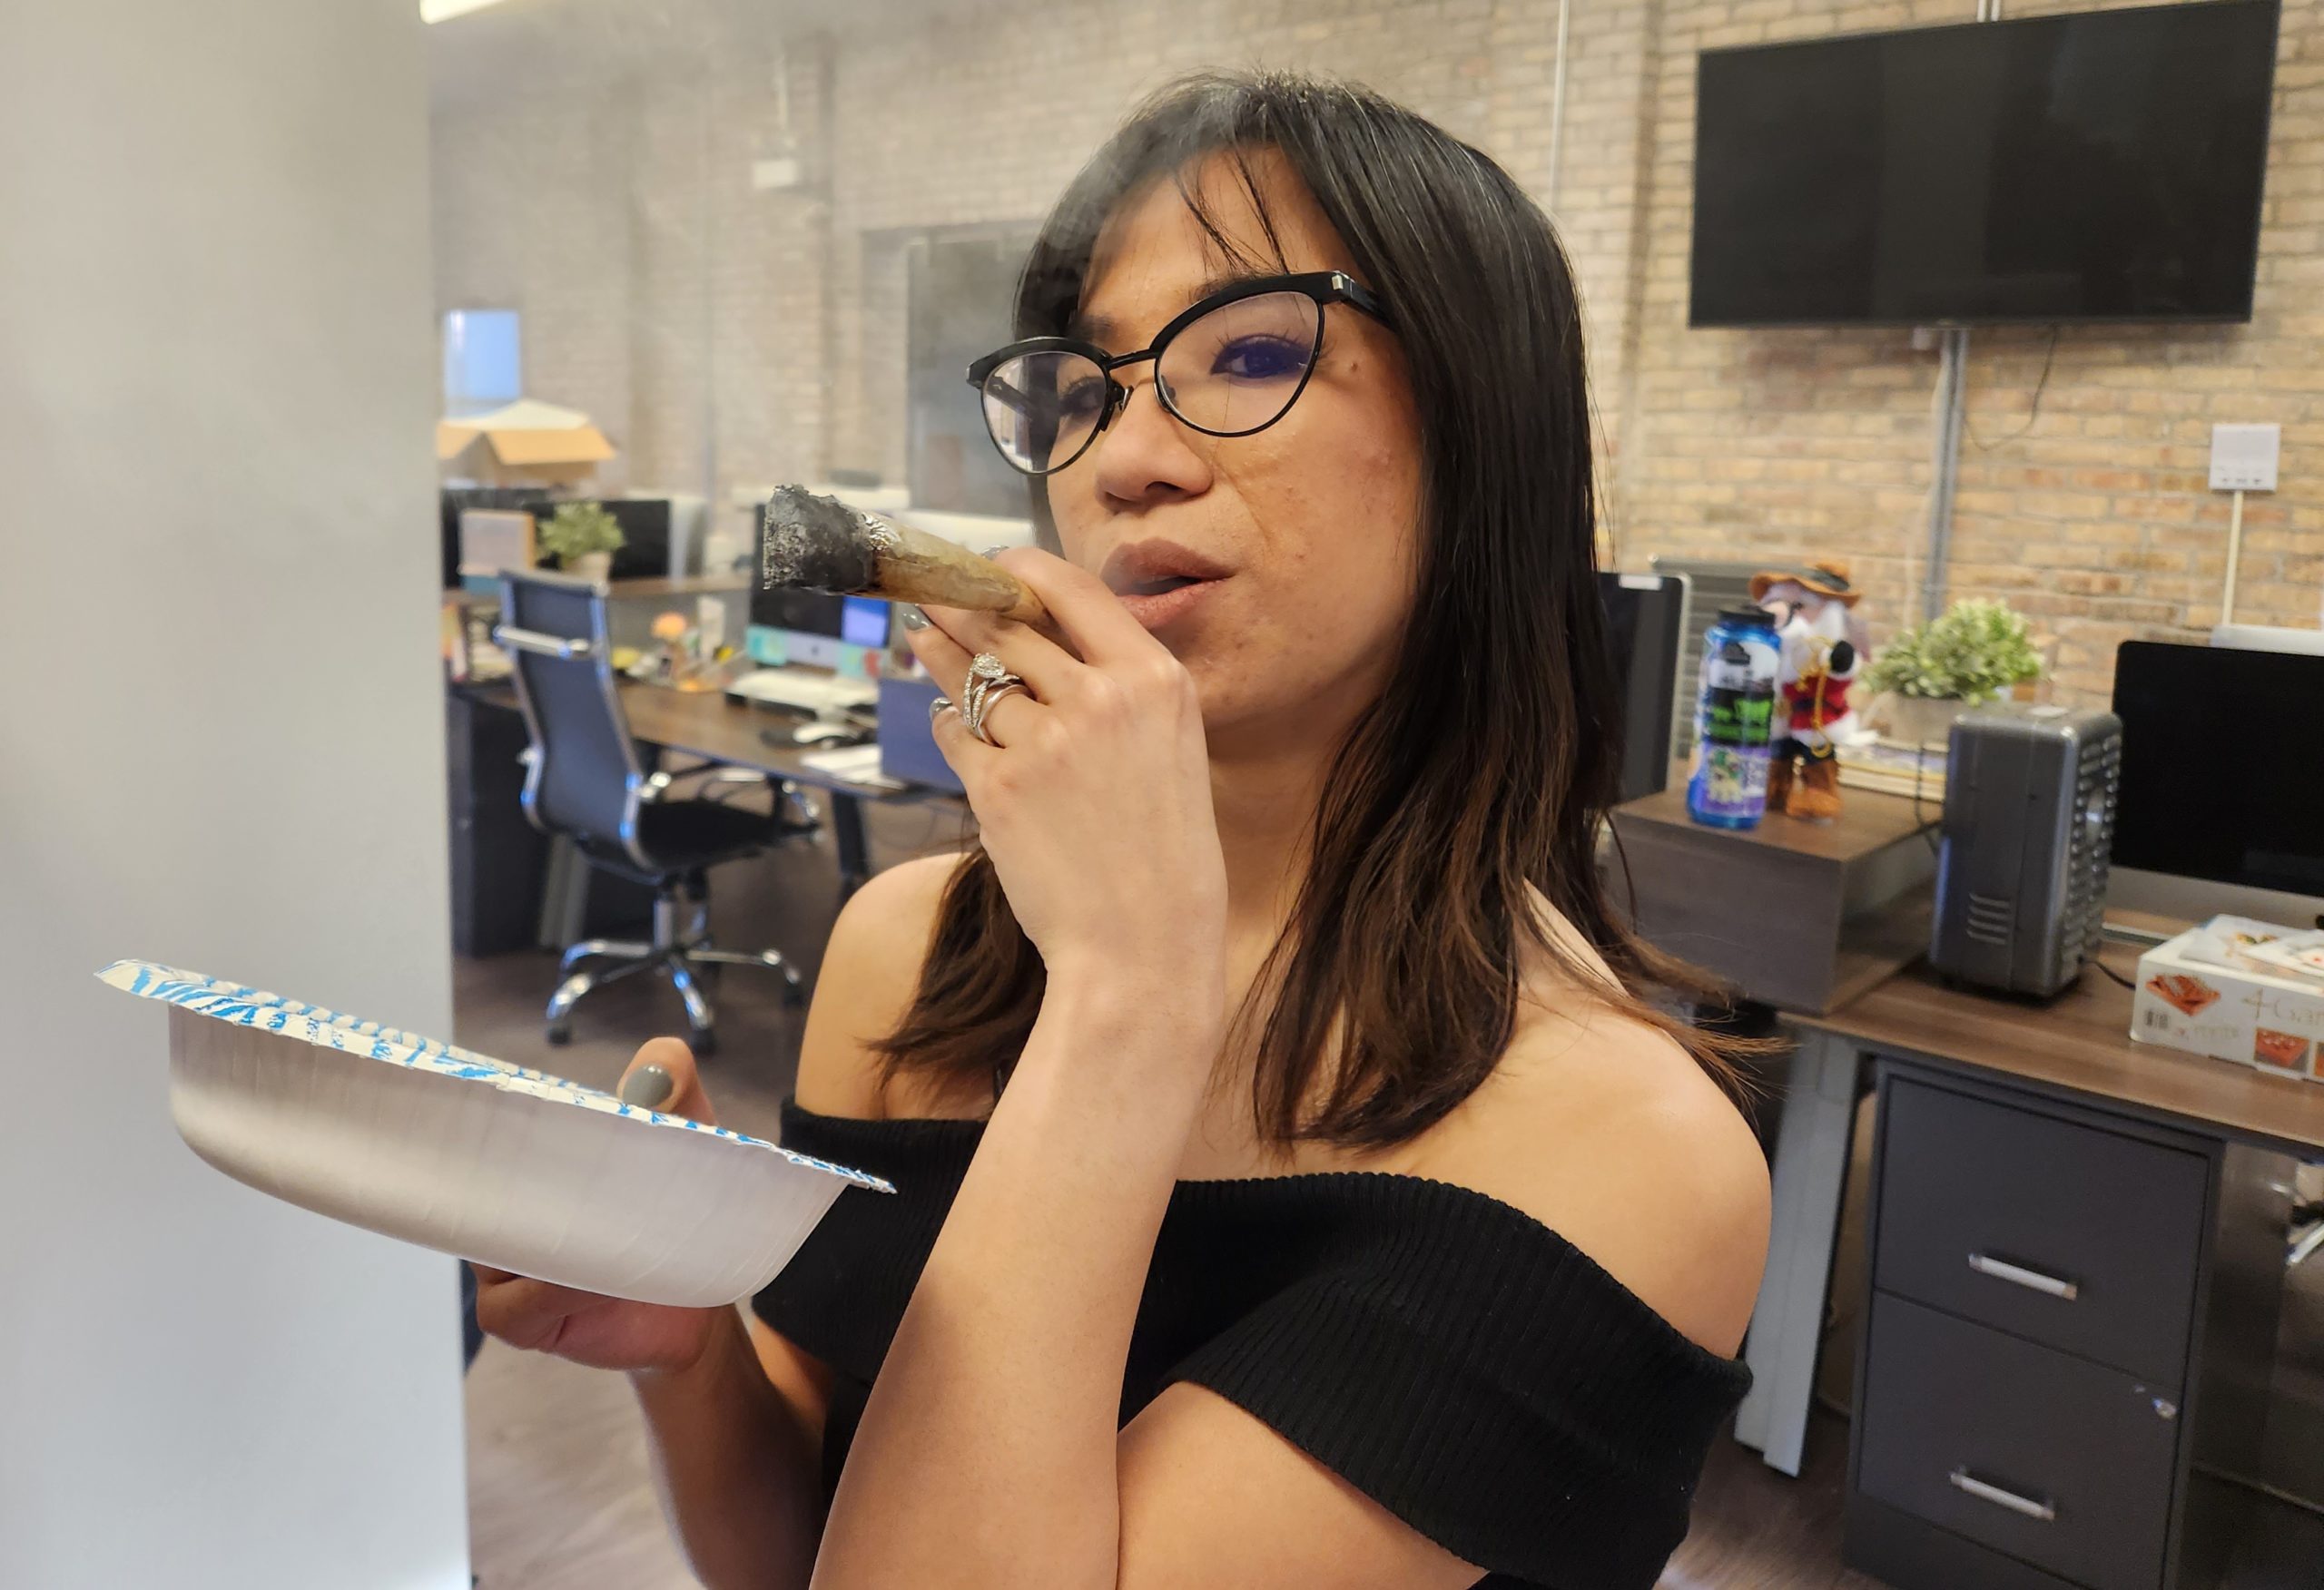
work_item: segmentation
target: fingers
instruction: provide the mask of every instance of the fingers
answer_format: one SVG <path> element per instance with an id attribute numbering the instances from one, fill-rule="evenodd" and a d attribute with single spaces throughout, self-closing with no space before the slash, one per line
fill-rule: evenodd
<path id="1" fill-rule="evenodd" d="M 990 613 L 938 605 L 921 606 L 930 622 L 930 627 L 906 632 L 908 643 L 947 694 L 957 701 L 970 657 L 978 652 L 992 651 L 1025 682 L 1039 700 L 1059 701 L 1072 690 L 1075 673 L 1084 666 L 1079 660 L 1041 632 Z"/>
<path id="2" fill-rule="evenodd" d="M 487 1334 L 525 1350 L 553 1350 L 571 1318 L 611 1300 L 600 1295 L 498 1271 L 487 1271 L 480 1265 L 476 1315 L 479 1327 Z"/>
<path id="3" fill-rule="evenodd" d="M 625 1104 L 715 1125 L 715 1114 L 701 1081 L 691 1049 L 684 1040 L 672 1036 L 652 1038 L 640 1046 L 624 1073 L 616 1092 Z"/>
<path id="4" fill-rule="evenodd" d="M 1167 650 L 1145 629 L 1098 576 L 1055 555 L 1032 547 L 1015 547 L 992 558 L 1033 591 L 1048 609 L 1068 643 L 1086 662 L 1101 666 Z"/>

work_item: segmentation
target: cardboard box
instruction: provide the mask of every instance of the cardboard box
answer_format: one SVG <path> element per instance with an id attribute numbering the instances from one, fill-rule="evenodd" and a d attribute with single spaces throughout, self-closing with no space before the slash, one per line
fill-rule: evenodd
<path id="1" fill-rule="evenodd" d="M 486 414 L 438 420 L 436 448 L 438 464 L 448 476 L 487 485 L 543 486 L 576 483 L 590 476 L 596 465 L 615 456 L 611 444 L 586 414 L 527 398 Z"/>
<path id="2" fill-rule="evenodd" d="M 2276 977 L 2243 966 L 2229 967 L 2188 953 L 2207 944 L 2207 928 L 2198 927 L 2144 954 L 2139 964 L 2130 1036 L 2135 1040 L 2247 1065 L 2280 1075 L 2319 1081 L 2319 1048 L 2324 1048 L 2324 985 L 2290 975 Z"/>

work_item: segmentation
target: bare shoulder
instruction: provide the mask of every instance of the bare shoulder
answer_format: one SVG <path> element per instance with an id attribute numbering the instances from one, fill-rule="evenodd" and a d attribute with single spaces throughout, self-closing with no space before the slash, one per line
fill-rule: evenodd
<path id="1" fill-rule="evenodd" d="M 1730 1356 L 1739 1344 L 1758 1290 L 1767 1246 L 1770 1201 L 1767 1163 L 1750 1125 L 1719 1085 L 1669 1035 L 1575 990 L 1556 1008 L 1526 1020 L 1491 1079 L 1419 1143 L 1429 1173 L 1473 1188 L 1524 1211 L 1574 1244 L 1686 1336 L 1712 1352 Z"/>
<path id="2" fill-rule="evenodd" d="M 878 1060 L 867 1045 L 891 1033 L 912 1002 L 947 882 L 960 862 L 956 854 L 937 854 L 898 864 L 876 874 L 849 898 L 829 936 L 803 1036 L 796 1094 L 800 1105 L 821 1114 L 879 1119 L 891 1113 L 880 1089 Z"/>

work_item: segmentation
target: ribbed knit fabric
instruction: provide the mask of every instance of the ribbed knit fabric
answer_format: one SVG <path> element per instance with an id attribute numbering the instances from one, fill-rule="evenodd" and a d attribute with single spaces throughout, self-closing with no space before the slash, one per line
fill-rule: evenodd
<path id="1" fill-rule="evenodd" d="M 1711 1438 L 1750 1384 L 1746 1368 L 1696 1346 L 1575 1247 L 1522 1212 L 1470 1189 L 1400 1174 L 1331 1173 L 1177 1184 L 1160 1230 L 1127 1363 L 1120 1417 L 1125 1423 L 1171 1382 L 1198 1383 L 1242 1407 L 1426 1536 L 1488 1571 L 1479 1590 L 1648 1590 L 1685 1532 L 1689 1504 Z M 835 1484 L 872 1381 L 980 1140 L 980 1122 L 867 1122 L 820 1115 L 785 1103 L 783 1144 L 890 1179 L 896 1195 L 848 1189 L 783 1272 L 753 1300 L 761 1319 L 834 1370 L 823 1457 L 826 1490 Z"/>

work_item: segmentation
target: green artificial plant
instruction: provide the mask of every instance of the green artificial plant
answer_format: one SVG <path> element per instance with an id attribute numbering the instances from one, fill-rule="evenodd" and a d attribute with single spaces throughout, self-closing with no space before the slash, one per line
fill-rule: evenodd
<path id="1" fill-rule="evenodd" d="M 625 545 L 625 537 L 617 521 L 605 507 L 595 502 L 576 502 L 558 505 L 553 515 L 537 527 L 538 549 L 556 558 L 560 565 L 570 565 L 581 557 L 595 553 L 616 551 Z"/>
<path id="2" fill-rule="evenodd" d="M 2040 676 L 2043 668 L 2024 617 L 1999 601 L 1964 598 L 1934 621 L 1904 630 L 1875 655 L 1863 675 L 1867 689 L 1910 697 L 1957 700 L 1973 705 Z"/>

